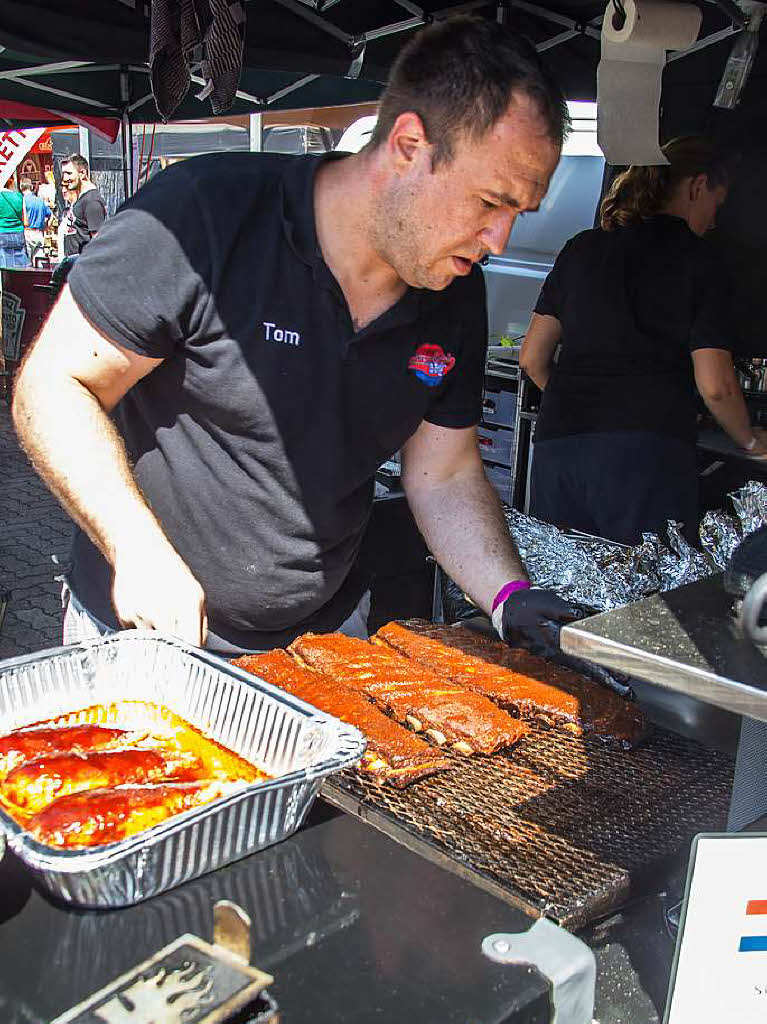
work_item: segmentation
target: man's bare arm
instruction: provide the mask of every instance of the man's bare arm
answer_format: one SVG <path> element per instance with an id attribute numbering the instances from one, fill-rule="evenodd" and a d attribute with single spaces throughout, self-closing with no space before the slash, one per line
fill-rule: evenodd
<path id="1" fill-rule="evenodd" d="M 127 391 L 162 361 L 131 352 L 103 336 L 84 318 L 66 286 L 20 371 L 15 392 L 12 415 L 20 439 L 40 475 L 66 509 L 99 548 L 114 569 L 113 601 L 120 623 L 169 632 L 196 644 L 202 644 L 206 630 L 203 589 L 168 541 L 132 477 L 124 446 L 108 415 Z"/>
<path id="2" fill-rule="evenodd" d="M 475 428 L 449 429 L 424 422 L 403 449 L 403 486 L 416 522 L 430 550 L 443 568 L 483 611 L 490 615 L 493 598 L 504 584 L 513 579 L 527 579 L 525 571 L 507 528 L 499 499 L 486 477 L 479 454 Z"/>

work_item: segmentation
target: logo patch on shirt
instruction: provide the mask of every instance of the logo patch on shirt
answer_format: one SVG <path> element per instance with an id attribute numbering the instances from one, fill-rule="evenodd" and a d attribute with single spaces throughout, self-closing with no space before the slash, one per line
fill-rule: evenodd
<path id="1" fill-rule="evenodd" d="M 445 375 L 451 371 L 456 361 L 453 355 L 445 352 L 441 346 L 436 344 L 422 344 L 408 362 L 408 369 L 414 372 L 417 378 L 428 386 L 436 386 L 440 384 Z"/>

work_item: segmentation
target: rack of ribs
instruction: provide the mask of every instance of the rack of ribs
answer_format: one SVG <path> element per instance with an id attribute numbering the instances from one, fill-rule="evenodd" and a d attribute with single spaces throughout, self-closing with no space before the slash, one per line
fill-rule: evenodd
<path id="1" fill-rule="evenodd" d="M 489 699 L 525 719 L 535 719 L 578 735 L 590 734 L 628 749 L 636 745 L 647 731 L 643 716 L 636 706 L 580 674 L 552 663 L 521 649 L 510 648 L 504 643 L 463 627 L 433 624 L 417 618 L 401 622 L 392 622 L 379 629 L 373 640 L 394 650 L 436 673 Z"/>
<path id="2" fill-rule="evenodd" d="M 309 633 L 296 639 L 289 649 L 305 664 L 324 673 L 339 683 L 365 693 L 397 719 L 408 724 L 417 731 L 423 730 L 438 743 L 450 743 L 459 753 L 470 754 L 476 752 L 489 754 L 512 745 L 528 732 L 527 726 L 500 710 L 486 698 L 439 676 L 389 648 L 339 634 L 318 635 Z"/>
<path id="3" fill-rule="evenodd" d="M 358 728 L 367 738 L 368 746 L 359 766 L 360 770 L 378 780 L 402 788 L 419 779 L 450 767 L 450 760 L 434 751 L 432 747 L 384 714 L 364 695 L 319 672 L 301 666 L 283 650 L 275 650 L 262 655 L 245 655 L 232 663 L 329 714 Z"/>
<path id="4" fill-rule="evenodd" d="M 28 830 L 39 842 L 65 848 L 90 847 L 116 842 L 150 828 L 174 815 L 217 799 L 240 788 L 245 783 L 211 781 L 198 783 L 166 783 L 154 785 L 125 785 L 118 788 L 94 790 L 64 796 L 54 801 L 38 814 L 29 819 Z"/>
<path id="5" fill-rule="evenodd" d="M 134 748 L 112 751 L 93 752 L 86 754 L 54 754 L 33 760 L 12 769 L 0 786 L 0 797 L 7 806 L 24 814 L 38 813 L 54 800 L 75 793 L 98 789 L 107 789 L 123 784 L 137 784 L 164 781 L 199 781 L 205 776 L 202 762 L 193 753 Z"/>
<path id="6" fill-rule="evenodd" d="M 12 769 L 29 761 L 52 754 L 63 753 L 77 754 L 100 750 L 115 749 L 135 741 L 135 734 L 122 729 L 90 724 L 80 724 L 72 726 L 52 727 L 32 727 L 12 732 L 0 738 L 0 777 L 4 777 Z"/>

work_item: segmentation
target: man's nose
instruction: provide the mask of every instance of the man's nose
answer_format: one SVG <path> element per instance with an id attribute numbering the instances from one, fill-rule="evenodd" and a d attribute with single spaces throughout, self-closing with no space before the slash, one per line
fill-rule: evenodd
<path id="1" fill-rule="evenodd" d="M 498 211 L 493 211 L 492 217 L 481 230 L 480 237 L 484 247 L 494 255 L 501 255 L 506 247 L 513 225 L 517 215 L 516 211 L 509 209 L 503 209 Z"/>

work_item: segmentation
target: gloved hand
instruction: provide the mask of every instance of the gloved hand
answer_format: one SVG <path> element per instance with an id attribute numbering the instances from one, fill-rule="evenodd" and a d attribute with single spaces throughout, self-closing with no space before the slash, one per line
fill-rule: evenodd
<path id="1" fill-rule="evenodd" d="M 577 605 L 562 599 L 552 592 L 538 588 L 514 591 L 492 617 L 497 629 L 500 618 L 499 632 L 503 640 L 511 646 L 519 646 L 582 674 L 615 692 L 622 697 L 632 700 L 634 695 L 629 684 L 629 677 L 612 671 L 604 667 L 564 653 L 560 647 L 560 633 L 562 626 L 588 616 L 590 612 Z"/>
<path id="2" fill-rule="evenodd" d="M 548 658 L 553 658 L 560 654 L 559 637 L 562 626 L 584 617 L 586 613 L 579 607 L 560 598 L 553 592 L 538 588 L 516 590 L 506 598 L 502 606 L 501 627 L 499 631 L 503 640 L 511 645 L 524 647 L 533 653 Z M 497 610 L 492 619 L 497 626 Z"/>

